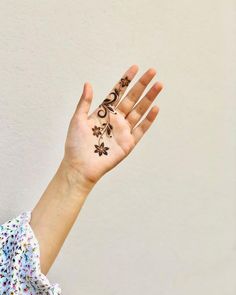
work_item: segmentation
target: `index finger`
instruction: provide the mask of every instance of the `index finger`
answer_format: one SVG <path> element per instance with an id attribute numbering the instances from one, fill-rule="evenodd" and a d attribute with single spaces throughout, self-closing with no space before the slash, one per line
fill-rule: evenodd
<path id="1" fill-rule="evenodd" d="M 105 105 L 110 111 L 114 112 L 114 109 L 111 105 L 115 107 L 119 102 L 122 96 L 130 83 L 134 77 L 137 73 L 139 69 L 137 65 L 135 64 L 134 64 L 123 74 L 121 78 L 114 86 L 111 90 L 107 97 L 104 99 L 100 106 L 103 105 Z"/>

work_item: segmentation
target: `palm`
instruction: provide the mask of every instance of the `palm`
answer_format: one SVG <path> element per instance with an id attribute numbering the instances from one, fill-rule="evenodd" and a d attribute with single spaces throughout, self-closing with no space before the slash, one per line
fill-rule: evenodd
<path id="1" fill-rule="evenodd" d="M 137 66 L 133 65 L 122 77 L 109 94 L 89 117 L 88 112 L 92 94 L 88 95 L 87 100 L 82 96 L 71 122 L 67 137 L 65 148 L 65 158 L 82 173 L 86 178 L 96 182 L 100 177 L 113 168 L 123 159 L 128 155 L 154 120 L 158 112 L 158 108 L 153 107 L 144 120 L 136 127 L 134 127 L 162 88 L 161 84 L 155 84 L 141 101 L 132 109 L 133 105 L 135 104 L 147 85 L 155 74 L 155 70 L 151 69 L 144 74 L 118 106 L 118 103 L 129 83 L 137 72 Z M 90 95 L 90 102 L 88 98 Z"/>
<path id="2" fill-rule="evenodd" d="M 93 113 L 91 117 L 88 121 L 90 131 L 88 136 L 90 137 L 91 143 L 91 147 L 88 151 L 89 156 L 93 158 L 92 159 L 93 167 L 100 169 L 102 168 L 105 171 L 109 170 L 119 163 L 122 159 L 128 155 L 130 151 L 134 148 L 135 144 L 134 138 L 131 133 L 129 124 L 117 109 L 117 114 L 109 114 L 109 121 L 104 123 L 104 120 L 97 120 L 97 112 Z M 98 127 L 102 128 L 100 132 Z M 91 137 L 91 128 L 93 132 Z"/>

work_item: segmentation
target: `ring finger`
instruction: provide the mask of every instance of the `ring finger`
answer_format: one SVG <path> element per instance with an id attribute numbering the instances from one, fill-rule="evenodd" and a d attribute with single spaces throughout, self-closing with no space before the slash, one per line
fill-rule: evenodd
<path id="1" fill-rule="evenodd" d="M 161 90 L 162 90 L 163 86 L 161 82 L 156 82 L 150 89 L 146 94 L 136 105 L 128 114 L 125 118 L 129 123 L 131 127 L 132 130 L 135 125 L 136 125 L 147 110 Z"/>

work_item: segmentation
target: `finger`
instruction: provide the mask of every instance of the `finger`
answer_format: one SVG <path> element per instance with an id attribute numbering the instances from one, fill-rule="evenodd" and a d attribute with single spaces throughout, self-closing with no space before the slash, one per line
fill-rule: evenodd
<path id="1" fill-rule="evenodd" d="M 132 129 L 137 123 L 138 123 L 142 116 L 143 116 L 157 96 L 162 89 L 163 87 L 162 83 L 158 82 L 154 84 L 147 93 L 135 106 L 128 114 L 125 118 L 129 123 Z"/>
<path id="2" fill-rule="evenodd" d="M 149 68 L 136 83 L 130 90 L 124 99 L 123 98 L 117 107 L 118 110 L 121 111 L 124 116 L 124 117 L 131 111 L 133 107 L 140 97 L 147 86 L 156 74 L 156 70 L 153 68 Z"/>
<path id="3" fill-rule="evenodd" d="M 79 101 L 76 108 L 75 113 L 76 117 L 77 115 L 79 116 L 84 115 L 88 116 L 88 114 L 91 104 L 93 96 L 93 90 L 91 85 L 89 82 L 85 82 L 84 85 L 83 91 Z"/>
<path id="4" fill-rule="evenodd" d="M 139 67 L 135 64 L 134 64 L 125 72 L 121 78 L 115 85 L 110 92 L 107 97 L 103 100 L 102 105 L 107 106 L 109 106 L 108 109 L 112 104 L 115 108 L 129 84 L 132 80 L 138 71 Z"/>
<path id="5" fill-rule="evenodd" d="M 159 112 L 159 107 L 156 105 L 151 108 L 151 109 L 148 113 L 146 117 L 142 120 L 140 124 L 135 127 L 132 131 L 133 136 L 135 141 L 135 144 L 137 144 L 146 132 L 150 127 L 154 121 L 157 116 L 157 115 Z"/>

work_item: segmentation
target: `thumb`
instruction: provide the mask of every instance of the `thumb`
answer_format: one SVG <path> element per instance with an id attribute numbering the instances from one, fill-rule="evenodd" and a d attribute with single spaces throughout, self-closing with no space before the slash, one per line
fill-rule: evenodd
<path id="1" fill-rule="evenodd" d="M 83 91 L 77 106 L 76 111 L 77 114 L 84 114 L 88 115 L 89 110 L 90 108 L 93 96 L 93 90 L 91 84 L 89 82 L 85 82 L 84 84 Z"/>

